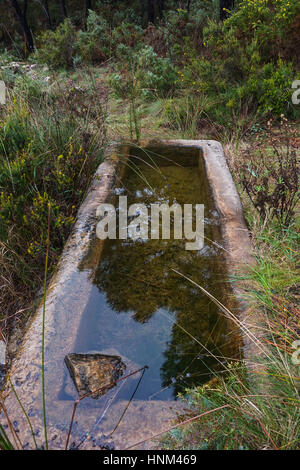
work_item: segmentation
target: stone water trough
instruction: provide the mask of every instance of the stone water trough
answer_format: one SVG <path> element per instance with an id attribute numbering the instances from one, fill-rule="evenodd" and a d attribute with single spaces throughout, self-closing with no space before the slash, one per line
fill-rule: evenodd
<path id="1" fill-rule="evenodd" d="M 103 248 L 103 243 L 95 242 L 95 234 L 97 221 L 96 212 L 98 206 L 107 201 L 122 176 L 130 151 L 129 145 L 122 143 L 113 143 L 107 148 L 103 163 L 99 166 L 85 199 L 80 208 L 75 225 L 62 254 L 57 270 L 48 287 L 46 300 L 45 349 L 46 403 L 49 448 L 64 448 L 74 401 L 77 397 L 103 385 L 107 386 L 108 394 L 101 398 L 102 392 L 82 403 L 78 408 L 72 432 L 71 442 L 80 440 L 85 432 L 89 431 L 89 437 L 81 448 L 114 446 L 118 449 L 124 449 L 150 437 L 167 428 L 182 408 L 178 401 L 138 400 L 131 403 L 121 424 L 111 436 L 112 431 L 126 405 L 125 400 L 113 401 L 113 395 L 118 388 L 113 386 L 119 378 L 145 365 L 136 364 L 118 354 L 118 348 L 104 351 L 90 351 L 90 355 L 77 355 L 74 346 L 84 310 L 89 300 L 93 281 Z M 241 272 L 251 261 L 251 250 L 248 230 L 245 224 L 242 206 L 220 143 L 208 140 L 169 140 L 141 143 L 142 149 L 180 151 L 183 156 L 192 149 L 198 156 L 199 163 L 204 169 L 206 182 L 209 186 L 221 224 L 222 243 L 229 273 Z M 32 424 L 36 439 L 40 446 L 44 445 L 41 382 L 42 342 L 42 305 L 37 310 L 24 335 L 21 347 L 11 366 L 11 380 Z M 18 431 L 18 435 L 25 448 L 34 448 L 32 436 L 26 419 L 8 383 L 5 390 L 5 405 L 8 415 Z M 251 352 L 251 347 L 245 338 L 242 348 L 246 359 Z M 247 316 L 242 302 L 238 320 L 247 323 Z M 155 448 L 155 442 L 148 441 L 137 448 Z M 105 396 L 109 397 L 100 410 L 98 405 Z M 237 299 L 241 293 L 237 284 L 234 289 Z M 6 424 L 5 416 L 1 415 L 1 423 Z M 103 375 L 104 368 L 107 373 Z"/>

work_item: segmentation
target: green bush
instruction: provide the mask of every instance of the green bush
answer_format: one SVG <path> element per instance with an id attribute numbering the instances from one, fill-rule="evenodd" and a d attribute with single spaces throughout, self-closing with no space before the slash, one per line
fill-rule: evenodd
<path id="1" fill-rule="evenodd" d="M 122 22 L 119 26 L 115 27 L 112 31 L 112 42 L 114 51 L 116 54 L 118 49 L 119 45 L 124 45 L 132 49 L 138 49 L 141 45 L 144 33 L 141 27 L 133 23 L 126 22 Z"/>
<path id="2" fill-rule="evenodd" d="M 295 19 L 300 26 L 300 4 L 298 0 L 243 0 L 240 4 L 238 10 L 225 23 L 225 30 L 233 30 L 235 34 L 239 37 L 241 42 L 245 44 L 255 40 L 259 49 L 262 58 L 266 63 L 271 59 L 278 59 L 284 48 L 290 41 L 290 34 L 294 26 Z M 300 44 L 300 38 L 298 33 L 298 38 L 294 37 L 295 45 L 295 50 L 299 50 Z"/>
<path id="3" fill-rule="evenodd" d="M 111 50 L 111 39 L 109 30 L 109 26 L 106 20 L 100 16 L 97 15 L 94 11 L 90 11 L 87 21 L 87 30 L 78 32 L 77 42 L 76 45 L 83 62 L 88 63 L 98 63 L 104 61 L 110 56 Z"/>
<path id="4" fill-rule="evenodd" d="M 263 118 L 270 116 L 278 117 L 282 114 L 294 118 L 298 113 L 291 101 L 292 89 L 292 83 L 297 77 L 297 60 L 291 63 L 289 55 L 284 53 L 292 48 L 290 36 L 294 37 L 294 31 L 295 25 L 300 24 L 300 3 L 296 0 L 279 0 L 275 1 L 257 0 L 242 0 L 234 13 L 223 23 L 209 21 L 203 31 L 203 43 L 204 49 L 199 57 L 195 49 L 188 49 L 182 68 L 179 72 L 178 82 L 181 87 L 189 90 L 196 95 L 203 93 L 217 100 L 215 109 L 209 110 L 209 117 L 218 124 L 232 126 L 239 116 L 256 113 Z M 300 45 L 299 38 L 294 40 Z"/>
<path id="5" fill-rule="evenodd" d="M 198 53 L 201 51 L 203 44 L 202 40 L 203 32 L 203 28 L 207 23 L 207 18 L 216 18 L 218 9 L 218 5 L 216 0 L 210 1 L 205 0 L 200 3 L 190 5 L 192 10 L 190 14 L 187 11 L 180 8 L 174 11 L 170 11 L 166 14 L 165 23 L 162 28 L 164 35 L 164 39 L 167 46 L 170 57 L 174 60 L 181 60 L 182 56 L 186 55 L 187 49 L 193 47 Z"/>
<path id="6" fill-rule="evenodd" d="M 177 77 L 176 70 L 169 59 L 159 57 L 150 46 L 145 46 L 138 55 L 137 60 L 137 64 L 139 72 L 138 74 L 138 78 L 141 82 L 142 89 L 142 94 L 147 98 L 151 98 L 153 93 L 161 97 L 166 96 L 174 87 Z"/>
<path id="7" fill-rule="evenodd" d="M 55 31 L 47 31 L 42 34 L 38 41 L 38 49 L 34 56 L 37 61 L 55 68 L 68 68 L 81 63 L 90 64 L 95 64 L 100 63 L 108 59 L 109 57 L 117 55 L 118 47 L 123 45 L 133 50 L 141 46 L 144 33 L 141 27 L 134 24 L 125 22 L 111 30 L 107 21 L 101 16 L 97 15 L 94 11 L 90 11 L 87 21 L 87 27 L 86 31 L 80 30 L 76 30 L 70 19 L 66 19 Z"/>
<path id="8" fill-rule="evenodd" d="M 128 98 L 132 84 L 134 83 L 136 95 L 148 100 L 152 99 L 156 96 L 161 97 L 167 96 L 174 88 L 177 77 L 176 70 L 169 59 L 159 57 L 150 46 L 145 46 L 137 52 L 121 44 L 117 51 L 119 61 L 117 65 L 117 71 L 110 76 L 110 83 L 117 97 Z"/>
<path id="9" fill-rule="evenodd" d="M 67 18 L 55 31 L 48 30 L 41 35 L 38 41 L 39 45 L 37 52 L 35 54 L 35 58 L 39 63 L 47 64 L 53 68 L 58 67 L 66 68 L 73 66 L 73 60 L 76 55 L 75 45 L 76 37 L 76 32 L 71 20 Z"/>
<path id="10" fill-rule="evenodd" d="M 280 117 L 281 114 L 289 114 L 289 110 L 291 103 L 291 98 L 292 90 L 291 85 L 295 77 L 292 64 L 286 64 L 279 60 L 277 64 L 269 63 L 266 64 L 259 70 L 255 74 L 251 74 L 245 86 L 241 90 L 241 95 L 254 96 L 258 104 L 258 112 L 261 114 L 271 114 L 276 117 Z"/>

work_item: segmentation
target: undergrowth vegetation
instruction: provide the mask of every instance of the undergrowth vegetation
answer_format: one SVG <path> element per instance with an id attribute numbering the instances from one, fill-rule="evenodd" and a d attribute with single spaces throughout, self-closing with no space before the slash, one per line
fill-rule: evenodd
<path id="1" fill-rule="evenodd" d="M 216 4 L 207 2 L 190 12 L 180 9 L 168 12 L 164 22 L 143 30 L 139 24 L 124 22 L 119 25 L 109 25 L 104 17 L 93 12 L 88 17 L 86 31 L 76 31 L 70 20 L 66 19 L 55 31 L 45 31 L 38 41 L 39 47 L 36 53 L 36 59 L 51 66 L 72 67 L 82 64 L 98 64 L 113 58 L 114 63 L 111 83 L 116 94 L 121 97 L 128 96 L 128 84 L 136 81 L 142 98 L 161 96 L 174 97 L 174 107 L 182 107 L 177 115 L 184 114 L 188 97 L 203 105 L 192 115 L 199 120 L 204 117 L 218 125 L 235 128 L 238 121 L 244 129 L 252 122 L 254 115 L 257 122 L 271 116 L 278 118 L 281 114 L 294 119 L 299 117 L 299 109 L 291 103 L 292 90 L 291 83 L 300 77 L 296 51 L 300 48 L 298 30 L 300 26 L 300 6 L 297 0 L 274 0 L 270 2 L 265 0 L 244 0 L 223 24 L 216 20 Z M 183 120 L 170 117 L 170 126 L 181 128 Z M 167 110 L 171 107 L 168 101 Z"/>
<path id="2" fill-rule="evenodd" d="M 240 172 L 242 185 L 254 207 L 255 207 L 263 220 L 269 219 L 276 217 L 279 223 L 284 227 L 288 227 L 294 219 L 295 213 L 295 209 L 299 201 L 299 171 L 297 159 L 297 150 L 299 146 L 297 142 L 297 130 L 288 124 L 284 117 L 284 121 L 279 128 L 276 133 L 270 129 L 268 133 L 267 141 L 256 140 L 252 145 L 251 151 L 248 149 L 242 152 Z"/>
<path id="3" fill-rule="evenodd" d="M 101 160 L 102 150 L 105 139 L 105 105 L 103 98 L 92 82 L 79 84 L 70 79 L 54 83 L 17 74 L 8 91 L 8 102 L 0 111 L 0 257 L 1 279 L 0 293 L 1 315 L 1 329 L 8 332 L 14 318 L 20 320 L 19 310 L 23 311 L 42 284 L 43 270 L 47 238 L 48 214 L 48 206 L 51 205 L 51 222 L 49 272 L 53 271 L 75 219 L 78 207 L 86 192 L 94 172 Z"/>

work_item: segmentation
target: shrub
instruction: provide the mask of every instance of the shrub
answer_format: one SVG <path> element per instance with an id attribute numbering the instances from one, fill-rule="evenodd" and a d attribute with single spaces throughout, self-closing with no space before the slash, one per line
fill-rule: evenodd
<path id="1" fill-rule="evenodd" d="M 226 124 L 232 125 L 239 115 L 255 113 L 262 117 L 273 116 L 278 117 L 282 114 L 292 118 L 297 116 L 297 110 L 292 106 L 291 99 L 292 91 L 291 86 L 297 75 L 295 64 L 285 61 L 281 58 L 281 52 L 289 35 L 290 28 L 294 28 L 294 16 L 300 8 L 299 2 L 283 0 L 272 2 L 243 0 L 237 8 L 236 12 L 222 24 L 210 20 L 203 30 L 203 43 L 205 47 L 200 56 L 193 49 L 187 50 L 183 68 L 180 72 L 179 81 L 181 87 L 190 89 L 195 94 L 204 93 L 211 97 L 218 97 L 217 108 L 209 116 L 219 124 Z M 276 21 L 280 26 L 276 27 Z"/>
<path id="2" fill-rule="evenodd" d="M 117 52 L 119 45 L 124 45 L 131 49 L 137 49 L 140 45 L 142 41 L 144 33 L 142 28 L 137 25 L 133 23 L 126 22 L 122 22 L 119 26 L 115 27 L 112 32 L 112 42 L 115 54 Z"/>
<path id="3" fill-rule="evenodd" d="M 290 110 L 292 90 L 291 85 L 295 77 L 292 64 L 284 64 L 280 59 L 277 64 L 269 63 L 265 64 L 257 73 L 251 74 L 245 86 L 241 88 L 241 95 L 245 94 L 249 96 L 253 96 L 256 100 L 258 104 L 258 111 L 262 114 L 270 114 L 276 117 L 280 117 L 281 114 L 285 114 Z"/>
<path id="4" fill-rule="evenodd" d="M 276 217 L 281 224 L 288 226 L 292 221 L 294 214 L 294 210 L 300 198 L 299 185 L 299 170 L 297 164 L 297 158 L 295 144 L 297 147 L 296 131 L 291 129 L 283 117 L 283 133 L 278 136 L 275 134 L 271 135 L 269 145 L 258 143 L 257 148 L 247 149 L 244 162 L 241 167 L 241 182 L 244 189 L 247 193 L 252 203 L 263 219 L 267 216 Z"/>
<path id="5" fill-rule="evenodd" d="M 118 56 L 120 60 L 117 72 L 110 76 L 110 83 L 117 97 L 128 97 L 134 81 L 136 90 L 136 95 L 147 99 L 151 99 L 155 96 L 161 97 L 166 96 L 174 87 L 177 77 L 176 70 L 169 59 L 159 57 L 149 45 L 136 52 L 122 45 L 118 47 Z"/>
<path id="6" fill-rule="evenodd" d="M 138 79 L 141 80 L 142 94 L 147 98 L 151 98 L 152 93 L 156 94 L 161 97 L 166 96 L 173 88 L 177 77 L 176 70 L 169 59 L 159 57 L 150 46 L 145 46 L 138 55 L 137 60 L 137 64 L 139 72 L 138 75 Z"/>
<path id="7" fill-rule="evenodd" d="M 243 0 L 238 9 L 225 23 L 225 30 L 233 30 L 235 35 L 239 38 L 242 43 L 246 44 L 255 40 L 263 61 L 267 62 L 271 59 L 278 60 L 285 45 L 290 43 L 289 33 L 294 27 L 295 20 L 300 14 L 300 5 L 298 0 Z M 299 34 L 295 46 L 299 48 L 300 44 Z"/>
<path id="8" fill-rule="evenodd" d="M 100 16 L 97 15 L 94 11 L 90 11 L 87 21 L 87 31 L 79 31 L 76 45 L 83 62 L 88 63 L 98 63 L 104 61 L 110 56 L 111 50 L 111 39 L 109 30 L 109 26 L 106 20 Z"/>
<path id="9" fill-rule="evenodd" d="M 75 47 L 76 33 L 75 28 L 68 17 L 63 23 L 59 25 L 55 31 L 48 30 L 41 35 L 39 39 L 39 47 L 35 55 L 36 60 L 41 63 L 45 63 L 54 68 L 59 67 L 65 68 L 73 66 L 73 60 L 76 54 Z"/>
<path id="10" fill-rule="evenodd" d="M 218 10 L 216 0 L 212 1 L 204 1 L 194 6 L 190 15 L 188 11 L 182 9 L 178 9 L 174 11 L 169 11 L 166 16 L 165 24 L 162 28 L 164 35 L 164 39 L 167 46 L 170 57 L 174 60 L 181 60 L 186 53 L 186 51 L 192 47 L 199 53 L 202 49 L 203 45 L 202 39 L 203 35 L 203 28 L 207 22 L 207 18 L 215 18 Z"/>

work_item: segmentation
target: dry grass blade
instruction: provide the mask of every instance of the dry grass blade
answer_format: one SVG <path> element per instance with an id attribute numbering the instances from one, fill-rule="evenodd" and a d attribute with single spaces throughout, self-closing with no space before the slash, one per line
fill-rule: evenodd
<path id="1" fill-rule="evenodd" d="M 231 406 L 229 405 L 224 405 L 222 406 L 205 412 L 193 417 L 186 420 L 171 427 L 152 436 L 142 441 L 136 443 L 122 450 L 128 450 L 143 444 L 150 440 L 154 439 L 166 433 L 170 432 L 170 431 L 179 427 L 193 422 L 202 417 L 210 414 L 225 408 L 229 408 Z"/>

